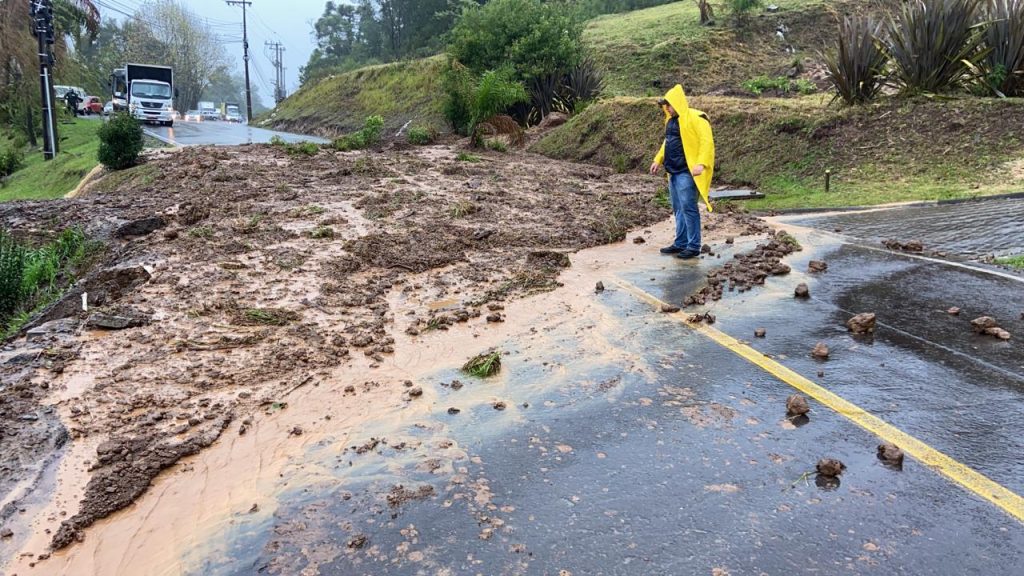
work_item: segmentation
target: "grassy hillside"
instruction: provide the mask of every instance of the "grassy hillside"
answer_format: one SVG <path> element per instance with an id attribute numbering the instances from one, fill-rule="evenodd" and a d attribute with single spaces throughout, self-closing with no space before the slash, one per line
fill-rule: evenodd
<path id="1" fill-rule="evenodd" d="M 776 76 L 784 74 L 805 57 L 813 58 L 834 33 L 835 19 L 831 10 L 842 3 L 820 0 L 775 0 L 779 12 L 770 13 L 757 9 L 746 32 L 738 32 L 728 25 L 723 7 L 715 3 L 719 13 L 716 27 L 699 26 L 699 11 L 696 2 L 682 1 L 628 13 L 603 16 L 591 21 L 584 32 L 584 40 L 605 75 L 607 95 L 616 96 L 653 96 L 679 81 L 694 92 L 738 90 L 744 81 L 762 75 Z M 782 24 L 788 28 L 785 42 L 776 37 L 776 28 Z"/>
<path id="2" fill-rule="evenodd" d="M 445 61 L 441 56 L 425 59 L 369 67 L 329 77 L 319 82 L 305 86 L 285 100 L 280 106 L 258 121 L 278 129 L 333 137 L 360 129 L 368 115 L 384 116 L 386 131 L 394 132 L 410 120 L 414 124 L 443 129 L 445 125 L 442 109 L 441 71 Z"/>
<path id="3" fill-rule="evenodd" d="M 1024 122 L 1024 101 L 1008 99 L 890 100 L 864 108 L 830 107 L 822 96 L 793 99 L 747 99 L 711 96 L 693 99 L 692 105 L 706 111 L 712 119 L 716 142 L 716 185 L 756 186 L 768 199 L 744 204 L 756 209 L 877 204 L 918 199 L 938 199 L 1024 191 L 1024 135 L 1018 129 Z M 653 98 L 622 98 L 602 101 L 542 138 L 532 149 L 546 155 L 633 170 L 645 170 L 662 138 L 661 116 Z M 832 170 L 832 193 L 824 193 L 824 170 Z"/>
<path id="4" fill-rule="evenodd" d="M 25 166 L 10 176 L 0 188 L 0 202 L 5 201 L 25 199 L 47 199 L 58 198 L 73 190 L 84 176 L 97 165 L 98 138 L 95 133 L 101 124 L 95 120 L 78 119 L 71 124 L 58 124 L 58 133 L 61 140 L 59 153 L 54 161 L 44 161 L 42 153 L 37 151 L 26 153 Z"/>

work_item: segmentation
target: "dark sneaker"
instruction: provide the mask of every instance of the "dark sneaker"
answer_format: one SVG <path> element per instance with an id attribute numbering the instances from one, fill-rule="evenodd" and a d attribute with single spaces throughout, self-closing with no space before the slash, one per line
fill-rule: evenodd
<path id="1" fill-rule="evenodd" d="M 674 246 L 665 247 L 660 249 L 661 254 L 676 254 L 680 253 L 684 251 L 684 249 Z"/>
<path id="2" fill-rule="evenodd" d="M 696 258 L 701 254 L 697 251 L 689 250 L 684 250 L 675 255 L 677 258 L 687 260 Z"/>

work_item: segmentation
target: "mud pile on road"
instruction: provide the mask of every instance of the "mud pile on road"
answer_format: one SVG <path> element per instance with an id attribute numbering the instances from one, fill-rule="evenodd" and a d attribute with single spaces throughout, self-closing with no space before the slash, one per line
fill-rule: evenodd
<path id="1" fill-rule="evenodd" d="M 721 299 L 725 290 L 744 292 L 758 285 L 763 285 L 767 277 L 787 274 L 791 271 L 790 267 L 780 261 L 786 256 L 801 249 L 799 245 L 788 233 L 780 231 L 772 237 L 749 252 L 736 254 L 733 261 L 725 263 L 721 268 L 715 269 L 707 273 L 707 285 L 696 293 L 684 298 L 684 306 L 702 305 Z"/>
<path id="2" fill-rule="evenodd" d="M 554 288 L 571 251 L 624 239 L 626 232 L 669 217 L 652 199 L 659 183 L 650 178 L 527 155 L 465 155 L 447 146 L 376 152 L 340 153 L 325 149 L 308 158 L 271 146 L 194 148 L 163 155 L 131 170 L 106 177 L 79 199 L 0 205 L 0 224 L 19 235 L 36 237 L 76 224 L 108 244 L 107 256 L 94 277 L 133 279 L 117 286 L 98 282 L 75 290 L 48 314 L 35 336 L 12 341 L 3 349 L 0 392 L 3 477 L 19 479 L 32 472 L 19 462 L 43 462 L 68 436 L 78 445 L 97 447 L 77 467 L 90 469 L 82 503 L 68 502 L 52 543 L 57 549 L 83 537 L 85 527 L 136 500 L 159 472 L 214 442 L 222 433 L 245 434 L 254 414 L 283 409 L 288 392 L 324 381 L 331 368 L 343 365 L 365 366 L 368 374 L 395 350 L 395 333 L 426 331 L 461 322 L 486 323 L 487 313 L 502 309 L 496 302 Z M 762 228 L 753 218 L 737 214 L 709 214 L 707 226 L 754 233 Z M 83 323 L 91 313 L 126 319 L 124 331 L 91 331 Z M 83 292 L 90 312 L 80 311 Z M 44 405 L 55 407 L 46 421 Z"/>

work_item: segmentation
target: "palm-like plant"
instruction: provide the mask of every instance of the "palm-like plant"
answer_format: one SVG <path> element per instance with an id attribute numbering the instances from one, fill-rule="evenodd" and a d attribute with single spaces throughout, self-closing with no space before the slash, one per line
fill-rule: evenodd
<path id="1" fill-rule="evenodd" d="M 895 76 L 905 92 L 937 93 L 960 87 L 972 68 L 985 56 L 983 26 L 977 23 L 983 0 L 909 0 L 890 17 L 885 44 L 893 63 Z"/>
<path id="2" fill-rule="evenodd" d="M 515 145 L 521 145 L 523 138 L 522 129 L 514 119 L 504 113 L 516 104 L 529 100 L 529 96 L 522 84 L 512 80 L 510 70 L 493 70 L 484 73 L 481 77 L 472 97 L 472 112 L 473 140 L 476 145 L 482 143 L 484 134 L 504 134 L 509 136 Z"/>
<path id="3" fill-rule="evenodd" d="M 835 98 L 840 98 L 849 104 L 861 104 L 872 100 L 877 95 L 884 83 L 884 73 L 887 57 L 878 40 L 882 27 L 881 22 L 871 17 L 847 17 L 840 22 L 839 31 L 839 45 L 837 51 L 824 56 L 828 77 L 837 93 Z"/>
<path id="4" fill-rule="evenodd" d="M 985 82 L 992 89 L 1003 95 L 1010 96 L 1024 95 L 1024 0 L 989 0 L 983 15 L 987 23 L 984 33 L 985 46 L 990 50 L 981 62 Z"/>

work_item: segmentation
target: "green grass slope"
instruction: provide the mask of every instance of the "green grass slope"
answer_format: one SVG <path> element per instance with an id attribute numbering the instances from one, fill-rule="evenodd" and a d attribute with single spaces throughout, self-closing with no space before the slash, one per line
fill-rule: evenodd
<path id="1" fill-rule="evenodd" d="M 0 187 L 0 202 L 14 200 L 60 198 L 75 188 L 83 177 L 98 164 L 97 153 L 99 141 L 96 133 L 101 123 L 95 120 L 78 119 L 69 124 L 58 124 L 58 133 L 60 140 L 60 150 L 55 160 L 45 161 L 41 152 L 35 151 L 26 154 L 24 167 L 12 174 Z"/>
<path id="2" fill-rule="evenodd" d="M 584 33 L 584 41 L 598 65 L 605 72 L 606 94 L 612 96 L 654 96 L 678 82 L 696 93 L 737 91 L 744 81 L 762 75 L 774 76 L 783 75 L 805 57 L 813 58 L 835 33 L 835 18 L 832 11 L 842 3 L 819 0 L 774 0 L 780 11 L 771 14 L 757 8 L 744 32 L 729 26 L 723 6 L 715 5 L 719 11 L 716 27 L 699 26 L 699 9 L 693 1 L 675 2 L 643 10 L 603 16 L 590 21 Z M 775 33 L 780 24 L 787 28 L 786 43 L 777 38 Z"/>
<path id="3" fill-rule="evenodd" d="M 748 99 L 710 96 L 692 99 L 691 105 L 706 111 L 712 120 L 717 147 L 715 185 L 752 186 L 767 194 L 767 199 L 744 204 L 756 209 L 866 205 L 912 200 L 953 198 L 1024 191 L 1024 135 L 1018 128 L 1024 124 L 1024 101 L 970 98 L 943 100 L 887 100 L 872 106 L 856 108 L 829 106 L 822 95 L 797 99 Z M 663 137 L 662 118 L 653 98 L 622 97 L 601 101 L 539 140 L 531 150 L 553 157 L 593 163 L 629 170 L 645 170 Z M 824 192 L 824 171 L 833 171 L 831 193 Z"/>
<path id="4" fill-rule="evenodd" d="M 443 97 L 441 85 L 441 72 L 445 62 L 442 56 L 368 67 L 326 78 L 318 82 L 305 85 L 279 105 L 275 110 L 258 120 L 258 124 L 275 129 L 313 134 L 331 138 L 360 129 L 368 115 L 381 115 L 385 120 L 385 131 L 392 133 L 411 120 L 413 125 L 428 126 L 440 130 L 446 127 L 442 111 Z"/>

